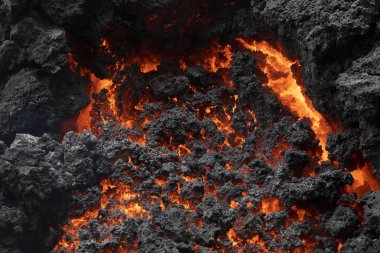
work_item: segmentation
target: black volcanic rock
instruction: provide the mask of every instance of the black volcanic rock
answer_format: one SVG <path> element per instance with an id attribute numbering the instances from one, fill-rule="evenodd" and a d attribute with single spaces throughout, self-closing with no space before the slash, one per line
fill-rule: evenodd
<path id="1" fill-rule="evenodd" d="M 211 223 L 215 223 L 221 226 L 226 226 L 231 225 L 234 220 L 236 217 L 236 215 L 232 210 L 223 208 L 212 196 L 208 195 L 202 203 L 197 206 L 197 211 L 198 215 L 204 218 L 204 220 Z"/>
<path id="2" fill-rule="evenodd" d="M 15 223 L 13 230 L 7 230 L 7 227 L 2 227 L 2 234 L 8 234 L 8 237 L 12 236 L 18 240 L 4 244 L 11 249 L 25 251 L 27 247 L 32 247 L 36 249 L 43 249 L 44 236 L 48 230 L 48 224 L 57 224 L 67 210 L 61 203 L 70 203 L 70 177 L 65 176 L 62 170 L 63 162 L 63 154 L 62 147 L 47 137 L 38 138 L 28 135 L 17 135 L 15 140 L 0 158 L 0 164 L 2 203 L 6 209 L 3 215 L 9 215 L 14 210 L 18 210 L 11 223 Z M 5 225 L 8 223 L 1 223 Z"/>
<path id="3" fill-rule="evenodd" d="M 339 170 L 329 169 L 325 169 L 327 170 L 314 177 L 309 177 L 305 178 L 295 179 L 291 182 L 284 183 L 281 187 L 281 191 L 278 192 L 279 195 L 286 204 L 292 204 L 298 202 L 306 202 L 325 201 L 329 203 L 334 203 L 338 199 L 340 195 L 339 191 L 339 187 L 348 184 L 352 184 L 352 176 L 348 173 L 343 172 Z"/>
<path id="4" fill-rule="evenodd" d="M 9 2 L 3 1 L 0 4 L 0 20 L 2 21 L 0 25 L 0 43 L 2 43 L 6 40 L 5 39 L 9 37 L 9 33 L 11 18 L 10 16 L 11 12 L 11 6 Z"/>
<path id="5" fill-rule="evenodd" d="M 380 178 L 380 160 L 378 155 L 380 152 L 380 130 L 379 132 L 380 121 L 379 117 L 380 113 L 380 105 L 378 101 L 380 100 L 380 45 L 373 48 L 369 54 L 353 62 L 352 66 L 338 77 L 336 83 L 339 94 L 337 100 L 346 122 L 359 124 L 362 130 L 360 136 L 361 146 L 364 156 L 372 162 L 376 175 Z"/>
<path id="6" fill-rule="evenodd" d="M 379 191 L 369 192 L 360 197 L 354 194 L 348 195 L 345 186 L 354 183 L 350 172 L 368 159 L 376 175 L 380 172 L 379 33 L 380 2 L 373 1 L 254 0 L 250 1 L 120 0 L 13 0 L 0 2 L 0 252 L 53 252 L 58 240 L 78 240 L 76 252 L 124 251 L 185 253 L 220 252 L 295 251 L 306 246 L 314 252 L 337 252 L 338 242 L 343 244 L 341 252 L 379 252 Z M 293 68 L 293 75 L 305 80 L 304 89 L 320 112 L 329 119 L 342 120 L 342 129 L 333 129 L 327 144 L 332 161 L 321 161 L 315 154 L 319 147 L 310 119 L 300 119 L 286 108 L 268 86 L 264 85 L 268 80 L 259 68 L 263 54 L 246 52 L 234 40 L 241 36 L 268 42 L 293 60 L 299 59 L 303 70 Z M 75 120 L 79 111 L 89 103 L 89 94 L 94 102 L 90 115 L 96 122 L 87 122 L 97 129 L 96 137 L 85 130 L 81 135 L 70 131 L 58 142 L 61 125 L 67 119 Z M 197 57 L 208 56 L 207 63 L 211 64 L 223 54 L 216 49 L 217 45 L 231 45 L 233 56 L 229 72 L 223 67 L 213 73 L 205 66 L 181 65 L 179 60 L 198 61 Z M 97 89 L 92 95 L 85 92 L 94 77 L 85 73 L 93 73 L 97 78 L 112 78 L 115 86 L 107 89 L 96 79 Z M 156 71 L 142 74 L 139 64 L 159 63 Z M 134 126 L 122 127 L 118 119 L 133 120 Z M 84 214 L 90 217 L 79 226 L 75 226 Z M 67 228 L 74 225 L 76 235 L 70 234 Z M 304 175 L 309 166 L 312 173 Z M 115 102 L 109 98 L 115 92 Z M 231 80 L 233 87 L 224 85 Z M 141 210 L 145 210 L 144 216 L 139 216 Z"/>
<path id="7" fill-rule="evenodd" d="M 374 253 L 378 252 L 378 250 L 380 246 L 380 241 L 378 238 L 374 239 L 364 236 L 360 236 L 353 239 L 349 239 L 343 246 L 340 251 L 343 253 L 355 253 L 359 252 Z"/>
<path id="8" fill-rule="evenodd" d="M 334 101 L 334 85 L 333 81 L 352 59 L 369 49 L 373 38 L 377 15 L 379 14 L 379 3 L 376 1 L 360 1 L 356 2 L 348 1 L 328 1 L 328 2 L 308 0 L 282 1 L 272 0 L 268 1 L 252 0 L 251 4 L 253 8 L 253 13 L 263 19 L 267 25 L 274 28 L 283 42 L 293 45 L 291 47 L 297 54 L 301 58 L 305 76 L 306 83 L 309 89 L 308 93 L 318 107 L 323 104 L 327 107 L 330 101 Z M 323 92 L 329 90 L 333 92 L 329 93 Z"/>
<path id="9" fill-rule="evenodd" d="M 310 159 L 305 151 L 294 150 L 290 149 L 285 151 L 284 156 L 286 164 L 289 168 L 295 171 L 302 171 L 310 160 Z"/>
<path id="10" fill-rule="evenodd" d="M 359 151 L 359 146 L 358 133 L 351 131 L 343 131 L 345 132 L 335 135 L 329 135 L 327 142 L 327 148 L 329 151 L 329 157 L 338 161 L 339 165 L 349 169 L 354 169 L 356 166 L 355 161 L 353 161 L 353 154 L 358 153 Z"/>
<path id="11" fill-rule="evenodd" d="M 49 233 L 49 226 L 57 226 L 66 215 L 74 200 L 71 192 L 79 187 L 95 185 L 99 179 L 97 165 L 107 169 L 106 164 L 101 160 L 101 156 L 96 153 L 97 139 L 88 133 L 79 136 L 68 133 L 64 140 L 64 144 L 57 143 L 50 136 L 35 137 L 30 135 L 18 134 L 12 144 L 4 150 L 4 154 L 0 156 L 0 173 L 2 209 L 0 232 L 5 241 L 2 245 L 14 250 L 26 251 L 29 246 L 42 252 L 45 247 L 46 234 Z M 92 202 L 89 194 L 86 201 L 79 203 L 82 208 Z M 99 151 L 105 149 L 99 147 Z"/>
<path id="12" fill-rule="evenodd" d="M 207 87 L 215 84 L 219 82 L 220 81 L 218 76 L 209 72 L 206 71 L 203 67 L 199 66 L 200 67 L 191 67 L 186 69 L 186 75 L 191 83 L 192 84 L 201 87 Z"/>
<path id="13" fill-rule="evenodd" d="M 378 1 L 318 1 L 308 0 L 280 1 L 272 0 L 268 1 L 254 0 L 250 2 L 253 8 L 253 15 L 257 16 L 263 20 L 267 26 L 272 27 L 277 33 L 282 42 L 292 49 L 291 53 L 301 59 L 307 92 L 318 109 L 327 114 L 333 115 L 342 119 L 345 124 L 358 126 L 361 130 L 361 140 L 365 157 L 373 163 L 374 170 L 379 177 L 380 162 L 378 158 L 379 150 L 378 130 L 379 126 L 378 118 L 379 104 L 373 101 L 378 99 L 379 80 L 376 74 L 379 56 L 378 49 L 379 27 L 378 19 L 380 12 L 380 5 Z"/>
<path id="14" fill-rule="evenodd" d="M 9 39 L 5 40 L 0 46 L 0 71 L 1 75 L 0 82 L 0 121 L 2 125 L 0 132 L 0 138 L 9 141 L 19 132 L 31 133 L 40 135 L 46 132 L 55 132 L 59 129 L 59 125 L 66 118 L 74 115 L 77 111 L 89 102 L 82 81 L 69 70 L 66 55 L 68 49 L 63 30 L 45 23 L 40 18 L 28 17 L 11 26 Z"/>
<path id="15" fill-rule="evenodd" d="M 159 99 L 162 98 L 162 99 L 169 98 L 173 98 L 183 94 L 187 89 L 188 87 L 189 81 L 186 77 L 182 76 L 173 77 L 171 76 L 160 76 L 156 78 L 155 78 L 149 82 L 149 86 L 152 90 L 155 97 Z"/>
<path id="16" fill-rule="evenodd" d="M 380 79 L 380 46 L 378 46 L 373 48 L 369 54 L 353 62 L 349 69 L 347 69 L 344 73 L 340 74 L 336 82 L 339 95 L 338 100 L 340 101 L 339 105 L 342 105 L 343 117 L 349 122 L 356 122 L 358 119 L 379 125 L 380 123 L 378 116 L 380 113 L 380 106 L 374 101 L 379 101 L 380 97 L 380 85 L 379 87 Z"/>
<path id="17" fill-rule="evenodd" d="M 380 220 L 379 216 L 380 208 L 380 191 L 374 191 L 376 192 L 371 192 L 364 195 L 360 200 L 360 201 L 363 205 L 363 209 L 366 222 L 369 226 L 373 226 L 376 230 L 377 233 L 380 233 Z"/>
<path id="18" fill-rule="evenodd" d="M 351 208 L 348 207 L 338 206 L 334 211 L 331 216 L 325 223 L 326 230 L 332 235 L 335 236 L 350 235 L 356 228 L 359 224 L 360 220 Z"/>
<path id="19" fill-rule="evenodd" d="M 96 0 L 96 1 L 91 0 L 71 1 L 60 0 L 52 1 L 34 0 L 34 3 L 41 8 L 54 23 L 56 25 L 68 28 L 69 32 L 80 33 L 80 37 L 90 41 L 95 45 L 99 42 L 102 37 L 102 34 L 105 30 L 106 26 L 113 16 L 113 9 L 111 1 Z"/>

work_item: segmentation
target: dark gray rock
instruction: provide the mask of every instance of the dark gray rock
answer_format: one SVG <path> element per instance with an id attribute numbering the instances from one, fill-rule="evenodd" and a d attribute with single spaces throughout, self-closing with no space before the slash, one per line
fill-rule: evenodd
<path id="1" fill-rule="evenodd" d="M 367 55 L 353 62 L 352 66 L 338 77 L 336 81 L 338 92 L 338 103 L 339 108 L 343 113 L 344 121 L 359 125 L 361 129 L 360 142 L 363 153 L 365 157 L 372 162 L 374 171 L 379 178 L 380 176 L 380 160 L 378 155 L 380 152 L 379 143 L 380 145 L 380 129 L 379 131 L 380 122 L 379 118 L 380 112 L 380 106 L 378 102 L 380 99 L 380 47 L 377 46 Z"/>
<path id="2" fill-rule="evenodd" d="M 365 236 L 360 236 L 353 239 L 349 239 L 343 246 L 340 251 L 343 253 L 356 253 L 360 252 L 373 253 L 377 253 L 380 246 L 380 241 L 377 237 L 377 239 L 373 239 Z"/>
<path id="3" fill-rule="evenodd" d="M 155 97 L 159 99 L 172 98 L 176 97 L 180 95 L 181 95 L 188 89 L 189 81 L 186 77 L 182 76 L 175 76 L 177 77 L 169 76 L 160 76 L 150 81 L 148 85 L 152 90 Z"/>
<path id="4" fill-rule="evenodd" d="M 374 192 L 370 192 L 361 197 L 360 201 L 363 205 L 364 217 L 367 225 L 372 226 L 375 228 L 377 233 L 379 234 L 380 232 L 380 191 L 376 191 Z"/>
<path id="5" fill-rule="evenodd" d="M 219 81 L 220 77 L 215 74 L 208 72 L 202 67 L 191 67 L 186 69 L 186 75 L 189 80 L 191 84 L 201 87 L 208 87 L 215 84 L 220 82 Z"/>
<path id="6" fill-rule="evenodd" d="M 300 58 L 308 94 L 316 107 L 326 115 L 340 118 L 345 124 L 358 126 L 361 130 L 361 140 L 365 157 L 373 163 L 375 172 L 378 176 L 380 164 L 378 144 L 379 126 L 378 118 L 379 112 L 379 104 L 373 101 L 378 100 L 379 79 L 375 74 L 378 70 L 377 63 L 379 58 L 378 45 L 379 24 L 378 19 L 380 5 L 378 1 L 319 1 L 307 0 L 279 1 L 274 0 L 268 1 L 252 0 L 253 15 L 260 18 L 277 33 L 280 39 L 288 48 L 289 54 Z"/>
<path id="7" fill-rule="evenodd" d="M 1 22 L 0 27 L 0 44 L 1 44 L 6 40 L 4 39 L 9 38 L 10 26 L 11 20 L 10 15 L 11 17 L 11 5 L 10 1 L 2 1 L 0 4 L 0 18 Z"/>
<path id="8" fill-rule="evenodd" d="M 351 208 L 348 207 L 338 206 L 334 211 L 331 216 L 325 223 L 326 230 L 333 236 L 335 237 L 339 237 L 345 235 L 349 235 L 357 228 L 360 223 L 360 219 L 359 218 L 354 212 Z"/>
<path id="9" fill-rule="evenodd" d="M 0 71 L 1 75 L 0 82 L 0 121 L 2 125 L 0 132 L 0 138 L 9 142 L 17 132 L 32 133 L 38 135 L 48 132 L 55 132 L 59 130 L 59 125 L 67 118 L 72 116 L 89 102 L 83 85 L 83 81 L 77 77 L 69 70 L 66 55 L 68 49 L 63 30 L 42 22 L 39 18 L 28 17 L 22 20 L 16 24 L 12 25 L 9 40 L 4 41 L 0 47 Z"/>
<path id="10" fill-rule="evenodd" d="M 285 161 L 287 166 L 292 170 L 297 172 L 302 171 L 310 160 L 310 159 L 305 151 L 302 151 L 290 149 L 291 150 L 285 150 L 284 155 Z"/>
<path id="11" fill-rule="evenodd" d="M 287 204 L 292 204 L 298 202 L 305 202 L 318 203 L 318 201 L 325 201 L 331 203 L 335 203 L 338 199 L 340 195 L 339 188 L 341 186 L 352 183 L 352 178 L 350 174 L 339 170 L 328 169 L 320 174 L 313 177 L 302 178 L 300 179 L 295 179 L 291 182 L 287 182 L 283 184 L 280 188 L 281 189 L 278 193 L 282 200 Z"/>

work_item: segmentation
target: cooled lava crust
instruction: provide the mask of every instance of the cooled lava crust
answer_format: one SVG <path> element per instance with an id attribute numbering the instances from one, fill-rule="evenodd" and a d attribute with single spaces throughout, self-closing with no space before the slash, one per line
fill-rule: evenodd
<path id="1" fill-rule="evenodd" d="M 307 252 L 378 253 L 380 248 L 380 3 L 376 0 L 325 1 L 305 0 L 280 1 L 172 0 L 2 0 L 0 7 L 0 252 L 131 252 L 190 253 Z"/>

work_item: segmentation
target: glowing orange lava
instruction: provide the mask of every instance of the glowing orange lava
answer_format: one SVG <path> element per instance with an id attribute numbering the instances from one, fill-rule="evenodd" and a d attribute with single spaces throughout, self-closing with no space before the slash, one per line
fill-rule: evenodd
<path id="1" fill-rule="evenodd" d="M 282 103 L 286 106 L 294 113 L 301 118 L 309 118 L 311 121 L 311 127 L 319 140 L 322 148 L 322 160 L 328 160 L 328 152 L 326 148 L 327 135 L 332 132 L 331 127 L 326 120 L 314 107 L 310 99 L 305 94 L 300 85 L 297 84 L 297 81 L 292 72 L 292 66 L 298 63 L 292 61 L 287 58 L 278 50 L 265 41 L 261 42 L 244 40 L 238 37 L 237 41 L 241 43 L 244 47 L 253 52 L 261 52 L 266 56 L 264 62 L 258 64 L 260 68 L 266 75 L 268 79 L 266 85 L 272 89 Z"/>
<path id="2" fill-rule="evenodd" d="M 354 193 L 358 196 L 362 196 L 364 194 L 369 191 L 375 191 L 380 190 L 380 182 L 373 173 L 372 170 L 372 166 L 368 163 L 367 163 L 363 166 L 358 168 L 351 172 L 351 174 L 354 180 L 353 184 L 351 185 L 346 186 L 345 189 L 348 193 Z"/>
<path id="3" fill-rule="evenodd" d="M 282 210 L 283 209 L 281 206 L 280 199 L 275 197 L 273 198 L 263 198 L 263 200 L 261 202 L 261 209 L 260 211 L 266 214 L 269 214 L 273 212 L 278 212 Z"/>
<path id="4" fill-rule="evenodd" d="M 93 219 L 98 218 L 102 210 L 106 208 L 110 211 L 117 210 L 121 212 L 121 216 L 109 218 L 110 217 L 104 217 L 107 226 L 111 226 L 114 224 L 118 224 L 126 218 L 150 218 L 150 214 L 141 206 L 140 194 L 133 192 L 129 186 L 119 182 L 113 183 L 108 179 L 106 179 L 101 181 L 102 192 L 102 196 L 98 206 L 90 208 L 82 216 L 70 218 L 68 224 L 63 226 L 64 233 L 57 244 L 54 249 L 60 252 L 77 252 L 79 241 L 79 231 L 83 226 L 87 226 L 90 220 Z"/>

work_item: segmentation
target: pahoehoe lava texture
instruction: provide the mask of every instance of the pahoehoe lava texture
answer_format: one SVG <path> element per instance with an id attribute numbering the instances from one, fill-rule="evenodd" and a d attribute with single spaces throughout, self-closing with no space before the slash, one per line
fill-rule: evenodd
<path id="1" fill-rule="evenodd" d="M 232 252 L 378 252 L 380 248 L 380 52 L 380 2 L 376 0 L 317 1 L 313 0 L 238 0 L 234 1 L 214 0 L 1 0 L 0 5 L 0 252 Z M 247 38 L 257 41 L 267 41 L 293 62 L 292 73 L 319 112 L 331 123 L 332 128 L 325 143 L 330 159 L 322 159 L 312 119 L 300 119 L 266 83 L 283 77 L 281 72 L 268 74 L 262 66 L 266 58 L 263 52 L 252 52 L 237 42 L 235 38 Z M 205 64 L 209 46 L 217 51 Z M 99 90 L 90 89 L 98 84 Z"/>

